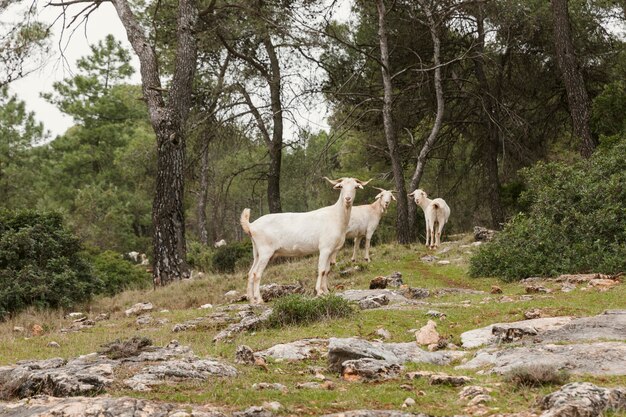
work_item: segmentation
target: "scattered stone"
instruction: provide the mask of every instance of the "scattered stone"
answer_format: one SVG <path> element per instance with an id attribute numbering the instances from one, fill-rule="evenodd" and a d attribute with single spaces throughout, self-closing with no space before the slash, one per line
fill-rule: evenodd
<path id="1" fill-rule="evenodd" d="M 73 321 L 69 328 L 61 328 L 59 332 L 64 333 L 76 332 L 91 328 L 95 326 L 96 322 L 89 319 L 85 316 L 74 320 Z"/>
<path id="2" fill-rule="evenodd" d="M 374 295 L 367 297 L 363 299 L 358 302 L 359 306 L 362 310 L 369 309 L 375 309 L 389 304 L 389 298 L 384 294 L 380 294 L 378 295 Z"/>
<path id="3" fill-rule="evenodd" d="M 152 323 L 153 319 L 151 315 L 149 314 L 145 314 L 140 316 L 136 319 L 136 324 L 141 325 L 148 325 Z"/>
<path id="4" fill-rule="evenodd" d="M 338 293 L 337 295 L 349 301 L 359 302 L 364 299 L 369 298 L 373 296 L 385 295 L 388 299 L 390 303 L 405 303 L 410 301 L 406 297 L 401 294 L 397 290 L 381 289 L 371 290 L 347 290 L 341 293 Z"/>
<path id="5" fill-rule="evenodd" d="M 497 343 L 509 343 L 520 340 L 525 336 L 534 336 L 538 334 L 538 332 L 535 328 L 531 327 L 525 327 L 493 326 L 492 329 L 492 333 L 497 339 Z"/>
<path id="6" fill-rule="evenodd" d="M 618 388 L 612 389 L 599 387 L 591 383 L 585 382 L 575 382 L 563 386 L 558 390 L 544 397 L 540 402 L 542 409 L 546 410 L 540 417 L 588 417 L 605 415 L 606 412 L 617 412 L 626 410 L 626 388 Z"/>
<path id="7" fill-rule="evenodd" d="M 419 299 L 426 298 L 430 296 L 430 292 L 428 289 L 424 288 L 417 288 L 409 287 L 405 289 L 404 293 L 407 298 L 414 299 Z"/>
<path id="8" fill-rule="evenodd" d="M 428 263 L 434 262 L 434 261 L 438 259 L 436 256 L 430 255 L 425 255 L 420 258 L 423 262 Z"/>
<path id="9" fill-rule="evenodd" d="M 440 336 L 436 329 L 437 323 L 431 320 L 428 320 L 427 324 L 421 328 L 415 333 L 417 345 L 427 345 L 436 344 L 439 342 Z"/>
<path id="10" fill-rule="evenodd" d="M 20 326 L 14 326 L 13 328 L 13 332 L 19 333 L 23 333 L 25 330 L 25 328 Z"/>
<path id="11" fill-rule="evenodd" d="M 442 288 L 437 288 L 432 291 L 434 295 L 439 296 L 454 294 L 459 294 L 476 295 L 487 294 L 483 291 L 464 288 L 447 287 Z"/>
<path id="12" fill-rule="evenodd" d="M 470 407 L 474 407 L 491 401 L 494 399 L 489 395 L 481 394 L 473 398 L 468 402 L 468 406 Z"/>
<path id="13" fill-rule="evenodd" d="M 41 395 L 33 398 L 25 399 L 17 402 L 0 404 L 0 416 L 6 417 L 11 416 L 29 417 L 44 416 L 68 417 L 132 416 L 189 417 L 226 417 L 226 415 L 209 407 L 184 404 L 167 403 L 127 397 L 77 397 L 63 398 Z"/>
<path id="14" fill-rule="evenodd" d="M 586 341 L 616 340 L 621 341 L 625 340 L 626 330 L 626 310 L 608 310 L 602 314 L 595 316 L 578 318 L 570 321 L 559 328 L 552 328 L 540 334 L 538 338 L 543 342 Z"/>
<path id="15" fill-rule="evenodd" d="M 106 356 L 111 359 L 118 359 L 136 356 L 152 345 L 152 342 L 149 338 L 135 336 L 131 338 L 123 341 L 119 339 L 101 346 L 102 348 L 99 353 Z"/>
<path id="16" fill-rule="evenodd" d="M 198 309 L 212 309 L 213 307 L 213 305 L 209 303 L 201 305 Z"/>
<path id="17" fill-rule="evenodd" d="M 456 387 L 464 385 L 472 381 L 473 379 L 469 377 L 465 376 L 461 376 L 441 374 L 434 374 L 430 376 L 429 381 L 431 385 L 448 385 Z"/>
<path id="18" fill-rule="evenodd" d="M 530 285 L 525 287 L 525 292 L 528 294 L 546 293 L 550 293 L 552 291 L 551 290 L 545 287 L 541 286 L 534 286 Z"/>
<path id="19" fill-rule="evenodd" d="M 387 286 L 387 281 L 385 277 L 383 276 L 378 276 L 371 280 L 369 285 L 369 289 L 385 289 Z"/>
<path id="20" fill-rule="evenodd" d="M 238 301 L 242 298 L 242 296 L 238 291 L 234 290 L 230 290 L 224 294 L 224 296 L 227 300 L 231 302 Z"/>
<path id="21" fill-rule="evenodd" d="M 390 275 L 386 277 L 387 283 L 388 286 L 397 288 L 401 287 L 404 283 L 402 278 L 402 274 L 400 272 L 396 271 L 397 272 L 394 272 Z"/>
<path id="22" fill-rule="evenodd" d="M 414 371 L 406 374 L 407 378 L 412 380 L 414 379 L 427 378 L 433 375 L 434 373 L 435 372 L 427 371 Z"/>
<path id="23" fill-rule="evenodd" d="M 467 386 L 462 389 L 459 393 L 459 398 L 462 400 L 470 400 L 478 396 L 483 395 L 487 395 L 492 391 L 488 388 L 479 386 L 472 385 L 474 386 Z"/>
<path id="24" fill-rule="evenodd" d="M 167 309 L 163 309 L 158 312 L 163 313 L 168 313 L 171 311 Z"/>
<path id="25" fill-rule="evenodd" d="M 65 317 L 70 319 L 74 319 L 84 317 L 87 315 L 81 312 L 69 312 Z"/>
<path id="26" fill-rule="evenodd" d="M 262 407 L 267 410 L 272 411 L 278 411 L 282 408 L 282 404 L 276 401 L 271 401 L 273 402 L 263 402 Z"/>
<path id="27" fill-rule="evenodd" d="M 534 308 L 534 309 L 529 310 L 524 313 L 524 316 L 527 320 L 540 318 L 545 317 L 542 310 L 538 308 Z"/>
<path id="28" fill-rule="evenodd" d="M 254 314 L 254 315 L 243 318 L 239 323 L 231 324 L 225 329 L 219 332 L 213 339 L 214 342 L 220 341 L 231 338 L 236 334 L 244 331 L 251 330 L 258 328 L 269 320 L 269 318 L 273 310 L 270 307 L 258 315 Z"/>
<path id="29" fill-rule="evenodd" d="M 266 410 L 260 406 L 253 406 L 241 412 L 235 412 L 231 415 L 234 417 L 272 417 L 273 415 L 272 411 Z"/>
<path id="30" fill-rule="evenodd" d="M 448 260 L 441 260 L 436 262 L 438 263 L 436 264 L 441 265 L 449 265 L 451 262 Z"/>
<path id="31" fill-rule="evenodd" d="M 150 311 L 154 308 L 153 307 L 152 303 L 148 302 L 149 303 L 138 303 L 134 305 L 130 308 L 126 310 L 125 309 L 125 314 L 127 317 L 133 315 L 137 315 L 144 312 Z"/>
<path id="32" fill-rule="evenodd" d="M 446 246 L 441 249 L 442 250 L 437 251 L 437 254 L 444 254 L 450 251 L 451 249 L 451 247 L 450 246 Z M 444 245 L 446 244 L 445 242 Z"/>
<path id="33" fill-rule="evenodd" d="M 240 345 L 236 348 L 235 357 L 235 362 L 241 364 L 253 365 L 255 361 L 254 351 L 249 347 L 245 345 Z"/>
<path id="34" fill-rule="evenodd" d="M 362 359 L 344 361 L 342 364 L 342 376 L 344 380 L 353 382 L 356 381 L 383 381 L 398 378 L 401 371 L 402 371 L 402 367 L 396 363 L 370 358 L 360 358 Z"/>
<path id="35" fill-rule="evenodd" d="M 95 322 L 106 320 L 107 320 L 110 318 L 110 314 L 108 313 L 99 313 L 94 319 Z"/>
<path id="36" fill-rule="evenodd" d="M 353 410 L 351 411 L 347 411 L 334 414 L 325 415 L 321 417 L 429 417 L 425 414 L 421 413 L 417 414 L 391 410 Z"/>
<path id="37" fill-rule="evenodd" d="M 351 275 L 355 273 L 360 271 L 362 269 L 357 265 L 353 266 L 351 266 L 339 271 L 339 275 L 343 277 L 346 277 Z"/>
<path id="38" fill-rule="evenodd" d="M 413 407 L 416 403 L 416 402 L 413 398 L 409 397 L 407 398 L 406 398 L 402 405 L 403 408 Z"/>
<path id="39" fill-rule="evenodd" d="M 40 336 L 42 333 L 43 335 L 44 330 L 42 326 L 38 324 L 34 324 L 31 329 L 32 335 L 35 336 Z"/>
<path id="40" fill-rule="evenodd" d="M 483 244 L 485 242 L 479 241 L 471 243 L 471 247 L 477 247 Z"/>
<path id="41" fill-rule="evenodd" d="M 445 320 L 447 316 L 446 315 L 446 314 L 436 310 L 428 310 L 426 313 L 427 316 L 434 318 L 438 318 L 441 320 Z"/>
<path id="42" fill-rule="evenodd" d="M 503 291 L 500 286 L 492 285 L 490 293 L 493 294 L 502 294 L 503 292 Z"/>
<path id="43" fill-rule="evenodd" d="M 484 227 L 479 226 L 475 226 L 474 229 L 474 237 L 475 241 L 486 242 L 491 241 L 495 236 L 497 232 L 494 230 L 488 229 Z"/>
<path id="44" fill-rule="evenodd" d="M 554 280 L 557 282 L 564 282 L 572 284 L 577 284 L 588 283 L 593 280 L 601 280 L 606 279 L 615 281 L 619 282 L 622 273 L 614 275 L 609 275 L 597 273 L 592 273 L 588 274 L 567 274 L 561 275 Z"/>
<path id="45" fill-rule="evenodd" d="M 288 390 L 286 386 L 282 384 L 278 383 L 270 383 L 262 382 L 260 383 L 256 383 L 252 385 L 252 389 L 257 390 L 276 390 L 284 392 L 287 392 Z"/>
<path id="46" fill-rule="evenodd" d="M 326 339 L 303 339 L 293 342 L 275 345 L 265 350 L 257 352 L 256 355 L 263 357 L 270 357 L 277 361 L 295 361 L 309 359 L 314 359 L 324 356 L 327 350 L 328 340 Z"/>
<path id="47" fill-rule="evenodd" d="M 383 328 L 379 328 L 376 332 L 376 334 L 386 340 L 390 339 L 391 338 L 391 334 L 387 330 Z"/>
<path id="48" fill-rule="evenodd" d="M 449 351 L 429 352 L 419 348 L 416 343 L 412 342 L 400 343 L 393 343 L 371 342 L 361 339 L 353 338 L 330 338 L 328 348 L 328 357 L 329 367 L 336 372 L 341 372 L 343 362 L 350 360 L 364 358 L 370 358 L 383 360 L 390 363 L 403 364 L 407 362 L 422 363 L 428 363 L 440 365 L 446 365 L 454 360 L 464 356 L 466 352 L 460 351 Z"/>
<path id="49" fill-rule="evenodd" d="M 161 319 L 157 319 L 156 322 L 157 325 L 162 325 L 166 324 L 170 322 L 170 320 L 166 318 L 159 318 Z"/>
<path id="50" fill-rule="evenodd" d="M 457 369 L 475 369 L 487 367 L 492 367 L 488 372 L 493 373 L 503 374 L 517 367 L 533 365 L 538 366 L 550 366 L 558 370 L 566 369 L 573 374 L 614 375 L 626 375 L 626 343 L 620 342 L 602 342 L 598 343 L 560 345 L 548 344 L 543 344 L 506 349 L 488 348 L 478 351 L 475 357 L 466 363 L 457 367 Z"/>
<path id="51" fill-rule="evenodd" d="M 601 291 L 606 291 L 619 284 L 620 282 L 617 280 L 602 278 L 596 278 L 598 279 L 593 279 L 589 281 L 588 286 L 597 288 Z"/>
<path id="52" fill-rule="evenodd" d="M 335 387 L 333 382 L 327 380 L 322 383 L 314 382 L 310 382 L 300 383 L 296 384 L 296 389 L 310 389 L 329 390 L 333 390 Z"/>
<path id="53" fill-rule="evenodd" d="M 60 348 L 60 347 L 59 343 L 58 343 L 54 341 L 50 341 L 47 345 L 47 347 L 54 348 Z"/>
<path id="54" fill-rule="evenodd" d="M 272 284 L 262 285 L 260 288 L 261 294 L 263 301 L 268 302 L 275 299 L 288 295 L 295 294 L 304 294 L 305 290 L 303 286 L 299 284 L 282 284 L 270 283 Z"/>
<path id="55" fill-rule="evenodd" d="M 575 290 L 576 289 L 576 285 L 567 283 L 565 283 L 561 285 L 561 291 L 565 293 L 568 293 Z"/>

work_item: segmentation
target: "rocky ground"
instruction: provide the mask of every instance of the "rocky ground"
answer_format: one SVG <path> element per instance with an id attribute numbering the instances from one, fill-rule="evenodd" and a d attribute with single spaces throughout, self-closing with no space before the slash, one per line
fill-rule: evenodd
<path id="1" fill-rule="evenodd" d="M 63 314 L 53 325 L 44 323 L 46 317 L 32 313 L 4 324 L 0 351 L 0 416 L 223 416 L 322 415 L 340 417 L 389 417 L 439 415 L 577 416 L 626 415 L 626 291 L 620 278 L 595 274 L 563 276 L 552 279 L 534 278 L 508 285 L 493 279 L 470 279 L 465 276 L 465 258 L 482 243 L 467 236 L 432 253 L 421 248 L 377 247 L 371 265 L 339 264 L 335 293 L 355 304 L 355 317 L 277 329 L 266 327 L 273 301 L 287 294 L 308 294 L 305 281 L 287 276 L 312 275 L 314 259 L 271 267 L 267 277 L 276 281 L 261 288 L 266 305 L 254 308 L 242 302 L 241 291 L 246 283 L 237 276 L 209 278 L 182 284 L 214 293 L 191 308 L 181 308 L 157 292 L 136 293 L 134 302 L 105 311 Z M 230 279 L 232 286 L 218 279 Z M 545 375 L 560 376 L 552 381 Z"/>

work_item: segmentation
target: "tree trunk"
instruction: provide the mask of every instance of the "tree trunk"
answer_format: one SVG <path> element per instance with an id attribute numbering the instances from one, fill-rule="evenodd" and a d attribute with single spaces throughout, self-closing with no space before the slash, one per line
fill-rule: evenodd
<path id="1" fill-rule="evenodd" d="M 270 159 L 268 178 L 268 186 L 267 190 L 268 204 L 270 213 L 277 213 L 282 212 L 280 189 L 281 166 L 282 160 L 283 134 L 283 120 L 281 96 L 281 73 L 278 58 L 273 44 L 269 35 L 266 35 L 263 41 L 270 63 L 271 70 L 269 74 L 268 83 L 270 90 L 270 95 L 273 125 L 271 142 L 268 150 Z"/>
<path id="2" fill-rule="evenodd" d="M 411 179 L 409 190 L 412 191 L 418 188 L 425 168 L 427 156 L 436 142 L 442 123 L 445 106 L 442 83 L 440 55 L 440 40 L 437 28 L 437 24 L 429 7 L 424 0 L 418 0 L 422 6 L 426 14 L 433 44 L 434 83 L 437 106 L 435 120 L 429 136 L 422 147 L 418 156 L 415 171 Z M 411 233 L 415 236 L 417 229 L 417 206 L 414 204 L 409 204 L 409 220 Z"/>
<path id="3" fill-rule="evenodd" d="M 153 279 L 155 285 L 165 285 L 175 280 L 189 277 L 189 270 L 186 261 L 185 225 L 183 201 L 184 197 L 185 124 L 191 105 L 191 96 L 196 65 L 197 45 L 194 33 L 198 17 L 197 6 L 195 0 L 179 0 L 177 22 L 177 43 L 175 55 L 175 67 L 166 102 L 163 97 L 159 71 L 159 64 L 154 50 L 150 42 L 127 0 L 111 0 L 127 33 L 128 39 L 139 59 L 142 82 L 142 92 L 147 105 L 151 123 L 157 138 L 157 169 L 156 186 L 152 217 L 154 229 L 153 242 Z"/>
<path id="4" fill-rule="evenodd" d="M 393 89 L 390 71 L 388 46 L 387 37 L 385 26 L 385 17 L 386 13 L 383 0 L 377 0 L 377 6 L 379 21 L 379 27 L 378 31 L 382 64 L 381 68 L 383 83 L 384 94 L 383 101 L 383 117 L 384 131 L 391 161 L 396 190 L 398 191 L 397 200 L 397 215 L 396 224 L 397 238 L 399 243 L 410 243 L 412 240 L 412 235 L 409 229 L 408 210 L 408 200 L 404 182 L 404 175 L 400 158 L 396 134 L 392 114 Z"/>
<path id="5" fill-rule="evenodd" d="M 561 71 L 568 98 L 568 102 L 573 126 L 574 135 L 581 140 L 580 153 L 585 158 L 589 158 L 592 154 L 597 145 L 597 140 L 592 136 L 589 125 L 590 115 L 590 102 L 581 69 L 577 60 L 572 39 L 571 29 L 568 11 L 568 0 L 551 0 L 554 28 L 554 41 L 558 65 Z"/>
<path id="6" fill-rule="evenodd" d="M 201 158 L 200 181 L 200 188 L 198 197 L 197 212 L 198 233 L 202 244 L 207 245 L 208 241 L 207 219 L 206 212 L 206 206 L 208 193 L 209 181 L 209 145 L 210 139 L 208 139 L 208 133 L 206 136 L 203 146 Z"/>
<path id="7" fill-rule="evenodd" d="M 492 220 L 492 227 L 499 229 L 504 222 L 504 211 L 501 204 L 499 170 L 498 165 L 498 157 L 500 138 L 499 128 L 497 122 L 498 117 L 497 104 L 494 100 L 494 95 L 491 90 L 484 68 L 485 60 L 484 56 L 485 52 L 484 48 L 485 42 L 484 20 L 482 6 L 478 4 L 477 22 L 478 42 L 477 40 L 478 55 L 474 60 L 474 66 L 475 72 L 480 88 L 480 93 L 484 108 L 481 113 L 481 120 L 487 134 L 483 141 L 481 155 L 483 159 L 483 166 L 486 172 L 487 178 L 487 194 Z"/>

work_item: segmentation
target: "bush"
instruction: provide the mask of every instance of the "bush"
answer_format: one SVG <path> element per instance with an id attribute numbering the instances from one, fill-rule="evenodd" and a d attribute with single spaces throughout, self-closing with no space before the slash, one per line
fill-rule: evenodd
<path id="1" fill-rule="evenodd" d="M 190 267 L 196 269 L 206 272 L 211 271 L 213 264 L 213 256 L 214 254 L 213 249 L 205 245 L 200 242 L 189 242 L 187 246 L 187 261 Z"/>
<path id="2" fill-rule="evenodd" d="M 12 212 L 14 211 L 0 211 L 0 319 L 31 305 L 39 307 L 68 307 L 87 300 L 101 289 L 102 283 L 93 273 L 88 263 L 80 256 L 81 246 L 78 239 L 64 226 L 61 215 L 57 213 L 39 213 L 29 210 Z"/>
<path id="3" fill-rule="evenodd" d="M 570 165 L 562 163 L 540 163 L 522 173 L 526 185 L 521 197 L 522 206 L 528 207 L 528 211 L 514 217 L 496 237 L 493 242 L 482 246 L 470 260 L 470 276 L 498 276 L 507 281 L 519 280 L 531 276 L 553 276 L 564 273 L 600 272 L 610 274 L 626 270 L 626 172 L 623 157 L 626 151 L 626 137 L 609 147 L 599 147 L 590 160 L 582 160 Z"/>
<path id="4" fill-rule="evenodd" d="M 330 295 L 313 298 L 307 298 L 301 295 L 290 295 L 278 299 L 274 304 L 272 314 L 269 319 L 269 327 L 281 327 L 286 325 L 305 324 L 326 319 L 347 317 L 355 313 L 351 304 L 346 300 L 340 297 L 334 295 Z"/>
<path id="5" fill-rule="evenodd" d="M 145 267 L 131 263 L 127 260 L 123 259 L 121 254 L 111 251 L 106 251 L 101 253 L 96 253 L 88 255 L 90 261 L 93 267 L 94 274 L 102 281 L 103 285 L 101 292 L 109 296 L 112 296 L 127 289 L 141 289 L 149 287 L 152 282 L 151 275 L 145 271 Z"/>
<path id="6" fill-rule="evenodd" d="M 252 248 L 252 243 L 249 239 L 241 242 L 234 242 L 218 248 L 215 251 L 212 257 L 212 267 L 215 272 L 226 273 L 231 273 L 235 272 L 237 266 L 243 264 L 250 265 L 253 259 Z"/>
<path id="7" fill-rule="evenodd" d="M 538 387 L 548 385 L 563 385 L 569 380 L 569 374 L 565 371 L 559 371 L 556 367 L 544 364 L 539 365 L 533 365 L 521 366 L 514 368 L 507 372 L 504 376 L 505 381 L 514 384 L 518 387 Z"/>

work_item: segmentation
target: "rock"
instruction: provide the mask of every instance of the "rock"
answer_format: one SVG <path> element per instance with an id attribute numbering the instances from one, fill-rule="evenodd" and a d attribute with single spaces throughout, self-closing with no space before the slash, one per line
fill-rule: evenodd
<path id="1" fill-rule="evenodd" d="M 230 325 L 225 329 L 219 332 L 213 339 L 214 342 L 221 341 L 230 338 L 236 334 L 244 331 L 251 330 L 258 328 L 268 321 L 271 314 L 273 310 L 270 307 L 258 315 L 254 314 L 254 315 L 243 318 L 239 323 L 235 323 Z"/>
<path id="2" fill-rule="evenodd" d="M 381 337 L 386 340 L 391 338 L 391 334 L 387 330 L 383 328 L 379 328 L 376 332 L 376 335 Z"/>
<path id="3" fill-rule="evenodd" d="M 538 333 L 548 330 L 561 327 L 573 320 L 572 317 L 565 316 L 563 317 L 558 317 L 534 319 L 508 323 L 497 323 L 481 328 L 465 332 L 461 334 L 462 348 L 473 348 L 485 345 L 493 344 L 498 342 L 498 336 L 493 334 L 493 328 L 497 327 L 501 329 L 510 328 L 533 329 Z"/>
<path id="4" fill-rule="evenodd" d="M 42 326 L 38 324 L 34 324 L 31 329 L 33 336 L 39 336 L 43 334 L 44 330 Z"/>
<path id="5" fill-rule="evenodd" d="M 387 281 L 385 277 L 383 276 L 378 276 L 371 280 L 369 285 L 369 289 L 385 289 L 387 286 Z"/>
<path id="6" fill-rule="evenodd" d="M 425 255 L 420 258 L 423 262 L 428 263 L 434 262 L 434 261 L 438 259 L 436 256 L 430 255 Z"/>
<path id="7" fill-rule="evenodd" d="M 213 305 L 209 303 L 201 305 L 198 309 L 212 309 L 213 307 Z"/>
<path id="8" fill-rule="evenodd" d="M 474 237 L 475 241 L 486 242 L 491 241 L 495 236 L 497 232 L 494 230 L 488 229 L 484 227 L 479 226 L 475 226 L 474 229 Z"/>
<path id="9" fill-rule="evenodd" d="M 263 402 L 262 407 L 267 410 L 272 411 L 277 411 L 281 409 L 282 408 L 282 404 L 276 401 L 271 401 L 273 402 Z"/>
<path id="10" fill-rule="evenodd" d="M 413 379 L 428 378 L 434 374 L 434 372 L 428 371 L 414 371 L 406 374 L 407 378 L 412 380 Z"/>
<path id="11" fill-rule="evenodd" d="M 545 317 L 542 310 L 537 308 L 536 308 L 529 310 L 524 313 L 524 317 L 529 320 L 531 319 L 535 319 Z"/>
<path id="12" fill-rule="evenodd" d="M 428 417 L 426 414 L 420 413 L 419 414 L 409 413 L 391 410 L 354 410 L 350 411 L 346 411 L 334 414 L 329 414 L 321 417 Z"/>
<path id="13" fill-rule="evenodd" d="M 492 285 L 490 293 L 493 294 L 502 294 L 503 292 L 503 290 L 499 287 L 500 286 Z"/>
<path id="14" fill-rule="evenodd" d="M 465 376 L 461 376 L 442 374 L 434 374 L 430 376 L 429 381 L 431 385 L 448 385 L 456 387 L 464 385 L 472 381 L 472 378 Z"/>
<path id="15" fill-rule="evenodd" d="M 245 345 L 240 345 L 236 347 L 235 358 L 235 362 L 241 364 L 253 365 L 255 361 L 254 351 L 249 347 Z"/>
<path id="16" fill-rule="evenodd" d="M 436 262 L 438 263 L 436 264 L 441 265 L 449 265 L 451 262 L 448 260 L 441 260 Z"/>
<path id="17" fill-rule="evenodd" d="M 609 275 L 597 273 L 593 273 L 589 274 L 567 274 L 561 275 L 554 280 L 557 282 L 563 282 L 573 284 L 577 284 L 588 283 L 593 280 L 602 280 L 606 279 L 619 282 L 620 278 L 622 274 L 613 275 Z"/>
<path id="18" fill-rule="evenodd" d="M 260 383 L 256 383 L 252 385 L 252 389 L 257 390 L 276 390 L 284 392 L 287 392 L 288 390 L 286 386 L 282 384 L 278 383 L 270 383 L 262 382 Z"/>
<path id="19" fill-rule="evenodd" d="M 438 296 L 454 294 L 459 294 L 476 295 L 487 294 L 483 291 L 464 288 L 447 287 L 442 288 L 437 288 L 432 291 L 434 295 Z"/>
<path id="20" fill-rule="evenodd" d="M 110 314 L 108 313 L 99 313 L 94 319 L 95 322 L 106 320 L 107 320 L 110 318 Z"/>
<path id="21" fill-rule="evenodd" d="M 381 381 L 398 378 L 402 368 L 399 364 L 382 360 L 367 358 L 360 358 L 362 359 L 344 361 L 342 364 L 342 369 L 341 373 L 344 380 L 349 381 Z"/>
<path id="22" fill-rule="evenodd" d="M 58 343 L 54 341 L 50 341 L 47 345 L 47 347 L 56 348 L 60 348 L 60 347 L 59 343 Z"/>
<path id="23" fill-rule="evenodd" d="M 299 284 L 282 284 L 270 283 L 272 284 L 262 285 L 260 288 L 261 294 L 263 301 L 268 302 L 275 299 L 288 295 L 295 294 L 304 294 L 305 290 L 303 286 Z"/>
<path id="24" fill-rule="evenodd" d="M 448 252 L 452 249 L 450 246 L 446 246 L 441 249 L 442 250 L 437 251 L 437 254 L 444 254 Z M 443 243 L 444 245 L 447 243 Z"/>
<path id="25" fill-rule="evenodd" d="M 407 298 L 414 299 L 419 299 L 426 298 L 430 296 L 430 292 L 428 289 L 424 288 L 418 288 L 408 287 L 404 292 L 404 293 Z"/>
<path id="26" fill-rule="evenodd" d="M 399 272 L 394 272 L 388 276 L 379 276 L 371 280 L 369 288 L 372 289 L 384 289 L 388 287 L 394 287 L 398 288 L 403 285 L 402 274 Z"/>
<path id="27" fill-rule="evenodd" d="M 329 390 L 333 390 L 334 388 L 334 384 L 330 381 L 326 381 L 322 383 L 314 382 L 310 382 L 300 383 L 296 384 L 296 389 L 312 389 Z"/>
<path id="28" fill-rule="evenodd" d="M 359 306 L 362 310 L 379 308 L 385 305 L 389 305 L 389 298 L 384 294 L 380 294 L 378 295 L 373 295 L 362 299 L 358 302 Z"/>
<path id="29" fill-rule="evenodd" d="M 421 328 L 415 333 L 417 345 L 425 345 L 436 344 L 439 342 L 440 336 L 436 329 L 436 324 L 433 320 L 428 320 L 427 324 Z"/>
<path id="30" fill-rule="evenodd" d="M 465 352 L 459 351 L 448 351 L 430 352 L 420 349 L 414 342 L 400 343 L 393 343 L 371 342 L 365 340 L 354 338 L 330 338 L 328 348 L 328 357 L 329 367 L 336 372 L 341 372 L 343 361 L 365 358 L 370 358 L 382 360 L 392 363 L 403 364 L 407 362 L 424 363 L 428 363 L 442 365 L 448 364 L 454 360 L 465 355 Z"/>
<path id="31" fill-rule="evenodd" d="M 263 357 L 270 357 L 278 361 L 294 361 L 319 358 L 327 352 L 328 339 L 303 339 L 293 342 L 275 345 L 265 350 L 257 352 L 256 355 Z"/>
<path id="32" fill-rule="evenodd" d="M 269 410 L 265 410 L 263 407 L 257 406 L 253 406 L 241 412 L 235 412 L 231 415 L 234 417 L 272 417 L 273 413 Z"/>
<path id="33" fill-rule="evenodd" d="M 414 406 L 416 403 L 416 402 L 413 398 L 409 397 L 407 398 L 406 398 L 402 405 L 403 408 L 406 408 Z"/>
<path id="34" fill-rule="evenodd" d="M 540 402 L 541 407 L 546 411 L 540 417 L 592 417 L 605 415 L 606 412 L 618 412 L 626 410 L 626 388 L 618 388 L 612 389 L 599 387 L 591 383 L 585 382 L 575 382 L 563 386 L 559 390 L 544 397 Z"/>
<path id="35" fill-rule="evenodd" d="M 438 318 L 441 320 L 445 320 L 447 316 L 446 315 L 445 313 L 440 312 L 436 310 L 429 310 L 424 314 L 426 315 L 433 318 Z"/>
<path id="36" fill-rule="evenodd" d="M 538 332 L 535 328 L 528 326 L 529 327 L 518 326 L 520 327 L 500 326 L 492 326 L 492 333 L 497 339 L 497 343 L 508 343 L 520 340 L 525 336 L 534 336 L 538 334 Z"/>
<path id="37" fill-rule="evenodd" d="M 567 293 L 575 290 L 576 289 L 576 285 L 567 283 L 565 283 L 561 285 L 561 291 L 565 293 Z"/>
<path id="38" fill-rule="evenodd" d="M 492 401 L 493 399 L 490 395 L 482 394 L 476 396 L 469 401 L 468 404 L 469 407 L 473 407 L 479 405 Z"/>
<path id="39" fill-rule="evenodd" d="M 601 342 L 597 343 L 560 345 L 546 344 L 538 344 L 531 346 L 525 346 L 506 349 L 488 348 L 478 351 L 475 357 L 466 363 L 457 367 L 457 369 L 474 369 L 490 367 L 489 372 L 503 374 L 519 366 L 536 365 L 542 365 L 551 366 L 559 370 L 565 369 L 574 374 L 609 375 L 626 375 L 626 343 L 620 342 Z"/>
<path id="40" fill-rule="evenodd" d="M 491 389 L 480 386 L 465 386 L 459 393 L 459 399 L 464 400 L 470 400 L 478 396 L 483 395 L 488 395 L 491 391 Z"/>
<path id="41" fill-rule="evenodd" d="M 530 285 L 532 286 L 526 286 L 524 291 L 528 294 L 547 293 L 551 293 L 551 290 L 545 287 L 541 286 L 534 286 Z"/>
<path id="42" fill-rule="evenodd" d="M 240 300 L 242 297 L 242 296 L 238 291 L 234 290 L 230 290 L 224 294 L 224 299 L 225 297 L 228 301 L 232 302 Z"/>
<path id="43" fill-rule="evenodd" d="M 84 317 L 87 315 L 81 312 L 69 312 L 65 317 L 70 319 L 74 319 Z"/>
<path id="44" fill-rule="evenodd" d="M 152 345 L 152 341 L 148 338 L 136 336 L 123 341 L 119 339 L 101 346 L 102 348 L 99 353 L 106 356 L 111 359 L 117 359 L 126 358 L 134 356 L 137 356 Z"/>
<path id="45" fill-rule="evenodd" d="M 139 325 L 148 325 L 152 323 L 153 319 L 151 315 L 149 314 L 145 314 L 138 317 L 135 322 Z"/>
<path id="46" fill-rule="evenodd" d="M 5 417 L 12 416 L 29 417 L 44 416 L 69 417 L 131 416 L 138 417 L 156 416 L 163 417 L 226 417 L 226 415 L 209 407 L 185 404 L 178 404 L 125 397 L 82 397 L 60 398 L 43 395 L 13 403 L 0 403 L 0 416 Z"/>
<path id="47" fill-rule="evenodd" d="M 153 307 L 152 303 L 148 302 L 149 303 L 138 303 L 134 305 L 130 308 L 126 310 L 125 309 L 125 314 L 127 317 L 133 315 L 137 315 L 143 312 L 152 311 Z"/>
<path id="48" fill-rule="evenodd" d="M 390 304 L 397 303 L 410 302 L 406 297 L 399 293 L 399 291 L 386 289 L 377 289 L 375 290 L 347 290 L 341 293 L 338 293 L 337 295 L 349 301 L 359 302 L 361 300 L 375 296 L 385 295 L 388 299 Z"/>
<path id="49" fill-rule="evenodd" d="M 19 333 L 23 333 L 25 330 L 25 328 L 20 326 L 14 326 L 13 328 L 13 332 Z"/>
<path id="50" fill-rule="evenodd" d="M 572 341 L 570 342 L 585 341 L 616 340 L 621 341 L 625 340 L 626 330 L 626 310 L 610 310 L 596 316 L 578 318 L 570 321 L 562 326 L 557 328 L 551 328 L 539 334 L 538 339 L 544 342 L 555 342 Z"/>
<path id="51" fill-rule="evenodd" d="M 235 368 L 231 366 L 212 359 L 176 359 L 163 362 L 156 365 L 145 366 L 141 371 L 130 378 L 124 380 L 124 384 L 135 391 L 151 391 L 151 386 L 165 384 L 167 378 L 175 381 L 196 379 L 205 380 L 211 377 L 232 377 L 237 376 L 237 372 Z"/>

